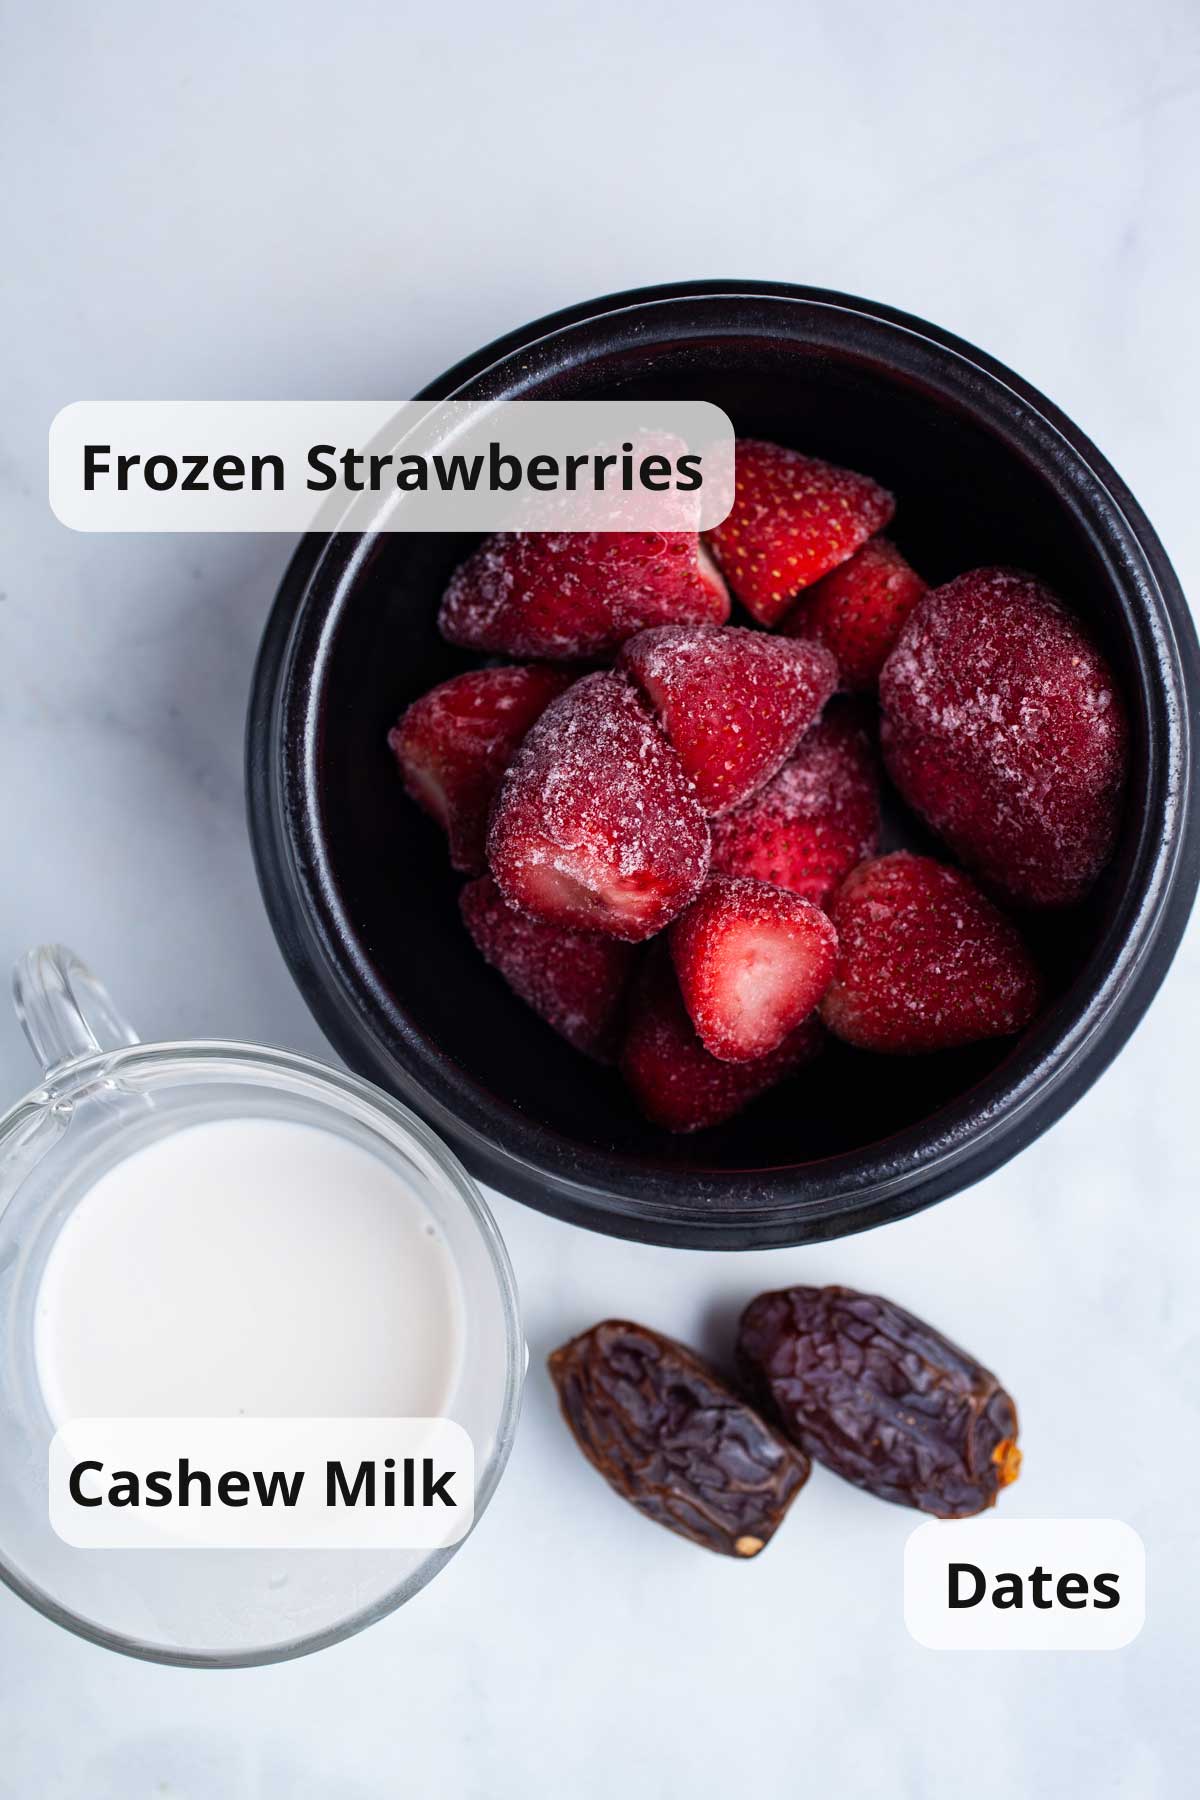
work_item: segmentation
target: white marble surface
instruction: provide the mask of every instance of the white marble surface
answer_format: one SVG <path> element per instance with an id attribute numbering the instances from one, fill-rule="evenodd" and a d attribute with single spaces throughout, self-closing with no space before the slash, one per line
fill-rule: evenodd
<path id="1" fill-rule="evenodd" d="M 4 4 L 0 71 L 5 204 L 0 441 L 0 741 L 6 809 L 0 962 L 43 937 L 63 937 L 92 958 L 146 1037 L 221 1033 L 322 1051 L 263 919 L 242 822 L 241 720 L 253 650 L 289 547 L 283 540 L 78 538 L 54 523 L 45 498 L 45 428 L 72 398 L 398 396 L 503 328 L 593 292 L 698 274 L 771 275 L 875 294 L 962 331 L 1046 388 L 1111 455 L 1155 520 L 1186 582 L 1200 583 L 1193 432 L 1200 396 L 1194 341 L 1200 20 L 1188 0 L 1019 0 L 1005 8 L 847 4 L 507 6 L 153 4 Z M 462 1799 L 669 1800 L 740 1792 L 988 1800 L 1072 1792 L 1167 1800 L 1188 1791 L 1200 1739 L 1185 1651 L 1197 1613 L 1195 1018 L 1200 1001 L 1200 943 L 1194 931 L 1149 1019 L 1089 1098 L 1014 1166 L 916 1220 L 839 1246 L 738 1259 L 641 1250 L 574 1231 L 497 1200 L 524 1291 L 534 1367 L 512 1469 L 475 1541 L 413 1606 L 353 1642 L 297 1665 L 225 1676 L 138 1666 L 73 1640 L 0 1592 L 0 1795 L 5 1800 L 236 1800 L 436 1793 Z M 1111 1656 L 935 1656 L 907 1640 L 900 1614 L 900 1548 L 913 1521 L 819 1475 L 769 1557 L 746 1568 L 705 1556 L 630 1517 L 567 1447 L 541 1374 L 543 1352 L 568 1331 L 614 1309 L 714 1341 L 748 1294 L 795 1277 L 877 1285 L 930 1314 L 1000 1368 L 1023 1403 L 1027 1465 L 1012 1511 L 1116 1514 L 1140 1528 L 1150 1552 L 1150 1613 L 1141 1641 Z M 32 1073 L 15 1025 L 0 1019 L 0 1079 L 14 1098 Z"/>

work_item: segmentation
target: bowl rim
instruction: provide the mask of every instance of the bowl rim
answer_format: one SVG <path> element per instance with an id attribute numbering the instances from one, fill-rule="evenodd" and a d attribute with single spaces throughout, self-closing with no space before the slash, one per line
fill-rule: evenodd
<path id="1" fill-rule="evenodd" d="M 916 1212 L 993 1171 L 1059 1118 L 1111 1062 L 1145 1012 L 1178 946 L 1200 878 L 1200 819 L 1191 805 L 1199 754 L 1189 714 L 1200 701 L 1200 654 L 1189 609 L 1165 551 L 1137 502 L 1091 441 L 1037 389 L 961 338 L 897 309 L 834 291 L 774 282 L 706 280 L 624 291 L 562 309 L 506 334 L 456 364 L 423 391 L 421 399 L 513 391 L 511 363 L 519 358 L 517 391 L 582 332 L 679 339 L 696 313 L 714 331 L 719 316 L 777 318 L 818 341 L 822 332 L 863 352 L 886 340 L 899 373 L 907 357 L 977 415 L 1040 448 L 1039 470 L 1094 540 L 1129 624 L 1147 750 L 1143 804 L 1127 883 L 1078 981 L 993 1071 L 932 1115 L 889 1138 L 811 1163 L 749 1170 L 681 1169 L 587 1146 L 547 1129 L 490 1096 L 467 1107 L 448 1060 L 410 1025 L 401 1048 L 374 1023 L 387 997 L 355 939 L 322 854 L 311 761 L 314 706 L 307 675 L 293 681 L 306 652 L 318 660 L 374 541 L 371 537 L 307 535 L 284 575 L 260 648 L 247 722 L 247 802 L 252 843 L 264 902 L 285 958 L 321 1028 L 351 1065 L 397 1093 L 443 1133 L 477 1177 L 552 1216 L 639 1241 L 704 1248 L 770 1248 L 844 1235 Z"/>

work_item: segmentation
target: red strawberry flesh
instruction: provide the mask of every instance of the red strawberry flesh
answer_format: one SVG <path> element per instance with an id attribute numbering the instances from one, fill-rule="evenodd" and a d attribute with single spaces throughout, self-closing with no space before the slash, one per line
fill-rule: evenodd
<path id="1" fill-rule="evenodd" d="M 665 927 L 696 895 L 707 873 L 711 845 L 707 825 L 677 756 L 631 684 L 624 677 L 602 672 L 583 677 L 548 707 L 524 741 L 504 779 L 493 812 L 488 841 L 488 863 L 508 904 L 562 926 L 607 933 L 633 943 Z"/>
<path id="2" fill-rule="evenodd" d="M 447 833 L 453 867 L 467 873 L 484 868 L 488 814 L 500 779 L 528 729 L 550 701 L 563 691 L 570 679 L 564 672 L 542 665 L 470 671 L 442 683 L 410 705 L 387 737 L 408 793 Z"/>
<path id="3" fill-rule="evenodd" d="M 790 890 L 823 907 L 849 871 L 877 848 L 880 824 L 879 779 L 876 754 L 858 703 L 835 700 L 776 777 L 742 807 L 712 822 L 712 872 L 753 877 Z"/>
<path id="4" fill-rule="evenodd" d="M 1076 902 L 1085 894 L 1112 853 L 1119 821 L 1127 751 L 1127 720 L 1114 676 L 1092 639 L 1039 580 L 1017 571 L 989 567 L 966 574 L 927 594 L 914 609 L 881 674 L 882 740 L 888 770 L 904 797 L 987 884 L 1021 905 L 1056 906 Z"/>
<path id="5" fill-rule="evenodd" d="M 1036 1013 L 1040 997 L 1040 978 L 1018 930 L 963 872 L 927 857 L 901 851 L 860 865 L 840 888 L 829 910 L 838 933 L 837 969 L 820 1009 L 825 1023 L 837 1036 L 863 1050 L 904 1054 L 945 1050 L 1020 1031 Z"/>
<path id="6" fill-rule="evenodd" d="M 674 625 L 642 632 L 625 644 L 618 662 L 638 683 L 657 714 L 706 813 L 716 816 L 739 804 L 777 772 L 833 691 L 837 674 L 833 656 L 820 645 L 793 643 L 751 630 L 727 627 Z"/>
<path id="7" fill-rule="evenodd" d="M 735 450 L 735 500 L 729 516 L 708 534 L 708 542 L 732 590 L 759 622 L 770 626 L 781 618 L 795 595 L 850 557 L 865 541 L 888 524 L 895 509 L 894 497 L 870 478 L 776 444 L 752 439 L 739 439 Z"/>
<path id="8" fill-rule="evenodd" d="M 621 1070 L 640 1109 L 651 1122 L 678 1134 L 711 1127 L 726 1121 L 812 1059 L 821 1048 L 824 1034 L 815 1015 L 806 1020 L 771 1054 L 752 1062 L 732 1063 L 714 1058 L 698 1039 L 683 1003 L 670 961 L 660 945 L 655 945 L 633 984 L 629 1026 L 621 1056 Z"/>
<path id="9" fill-rule="evenodd" d="M 822 642 L 836 658 L 841 689 L 851 692 L 874 690 L 881 669 L 911 611 L 928 586 L 886 536 L 876 536 L 804 594 L 781 628 L 786 636 Z"/>
<path id="10" fill-rule="evenodd" d="M 823 910 L 790 892 L 750 878 L 712 877 L 693 904 L 670 929 L 670 949 L 683 1000 L 698 1036 L 709 1053 L 728 1062 L 746 1062 L 769 1054 L 815 1010 L 833 976 L 838 938 Z"/>
<path id="11" fill-rule="evenodd" d="M 575 1048 L 601 1061 L 612 1061 L 617 1048 L 621 1008 L 636 952 L 631 946 L 609 937 L 567 929 L 525 916 L 508 907 L 490 875 L 465 884 L 459 900 L 463 920 L 482 956 L 501 974 L 515 994 Z"/>
<path id="12" fill-rule="evenodd" d="M 439 622 L 442 633 L 452 643 L 475 650 L 556 660 L 597 660 L 608 656 L 637 631 L 664 623 L 723 623 L 729 614 L 729 597 L 722 579 L 694 533 L 684 532 L 501 533 L 488 538 L 454 573 L 442 601 Z"/>

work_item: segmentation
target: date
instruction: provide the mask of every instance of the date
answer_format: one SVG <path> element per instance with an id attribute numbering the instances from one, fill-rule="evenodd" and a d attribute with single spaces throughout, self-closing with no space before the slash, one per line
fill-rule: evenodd
<path id="1" fill-rule="evenodd" d="M 944 1518 L 966 1518 L 993 1505 L 1000 1490 L 1017 1478 L 1021 1459 L 1015 1403 L 993 1375 L 926 1323 L 886 1299 L 837 1286 L 817 1288 L 799 1286 L 759 1296 L 745 1309 L 738 1332 L 738 1369 L 749 1390 L 805 1453 L 871 1494 Z"/>
<path id="2" fill-rule="evenodd" d="M 647 1517 L 710 1550 L 742 1559 L 756 1556 L 770 1540 L 811 1471 L 809 1457 L 772 1426 L 689 1349 L 651 1330 L 626 1321 L 609 1319 L 553 1351 L 548 1362 L 564 1417 L 584 1454 L 615 1491 Z"/>

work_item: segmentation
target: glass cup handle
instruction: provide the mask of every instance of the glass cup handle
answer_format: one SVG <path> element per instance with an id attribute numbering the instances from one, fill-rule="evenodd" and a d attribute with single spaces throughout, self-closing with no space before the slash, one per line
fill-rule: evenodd
<path id="1" fill-rule="evenodd" d="M 43 945 L 27 951 L 13 970 L 13 997 L 18 1020 L 44 1075 L 48 1076 L 69 1064 L 96 1054 L 137 1043 L 139 1038 L 117 1010 L 103 985 L 73 951 L 62 945 Z"/>

